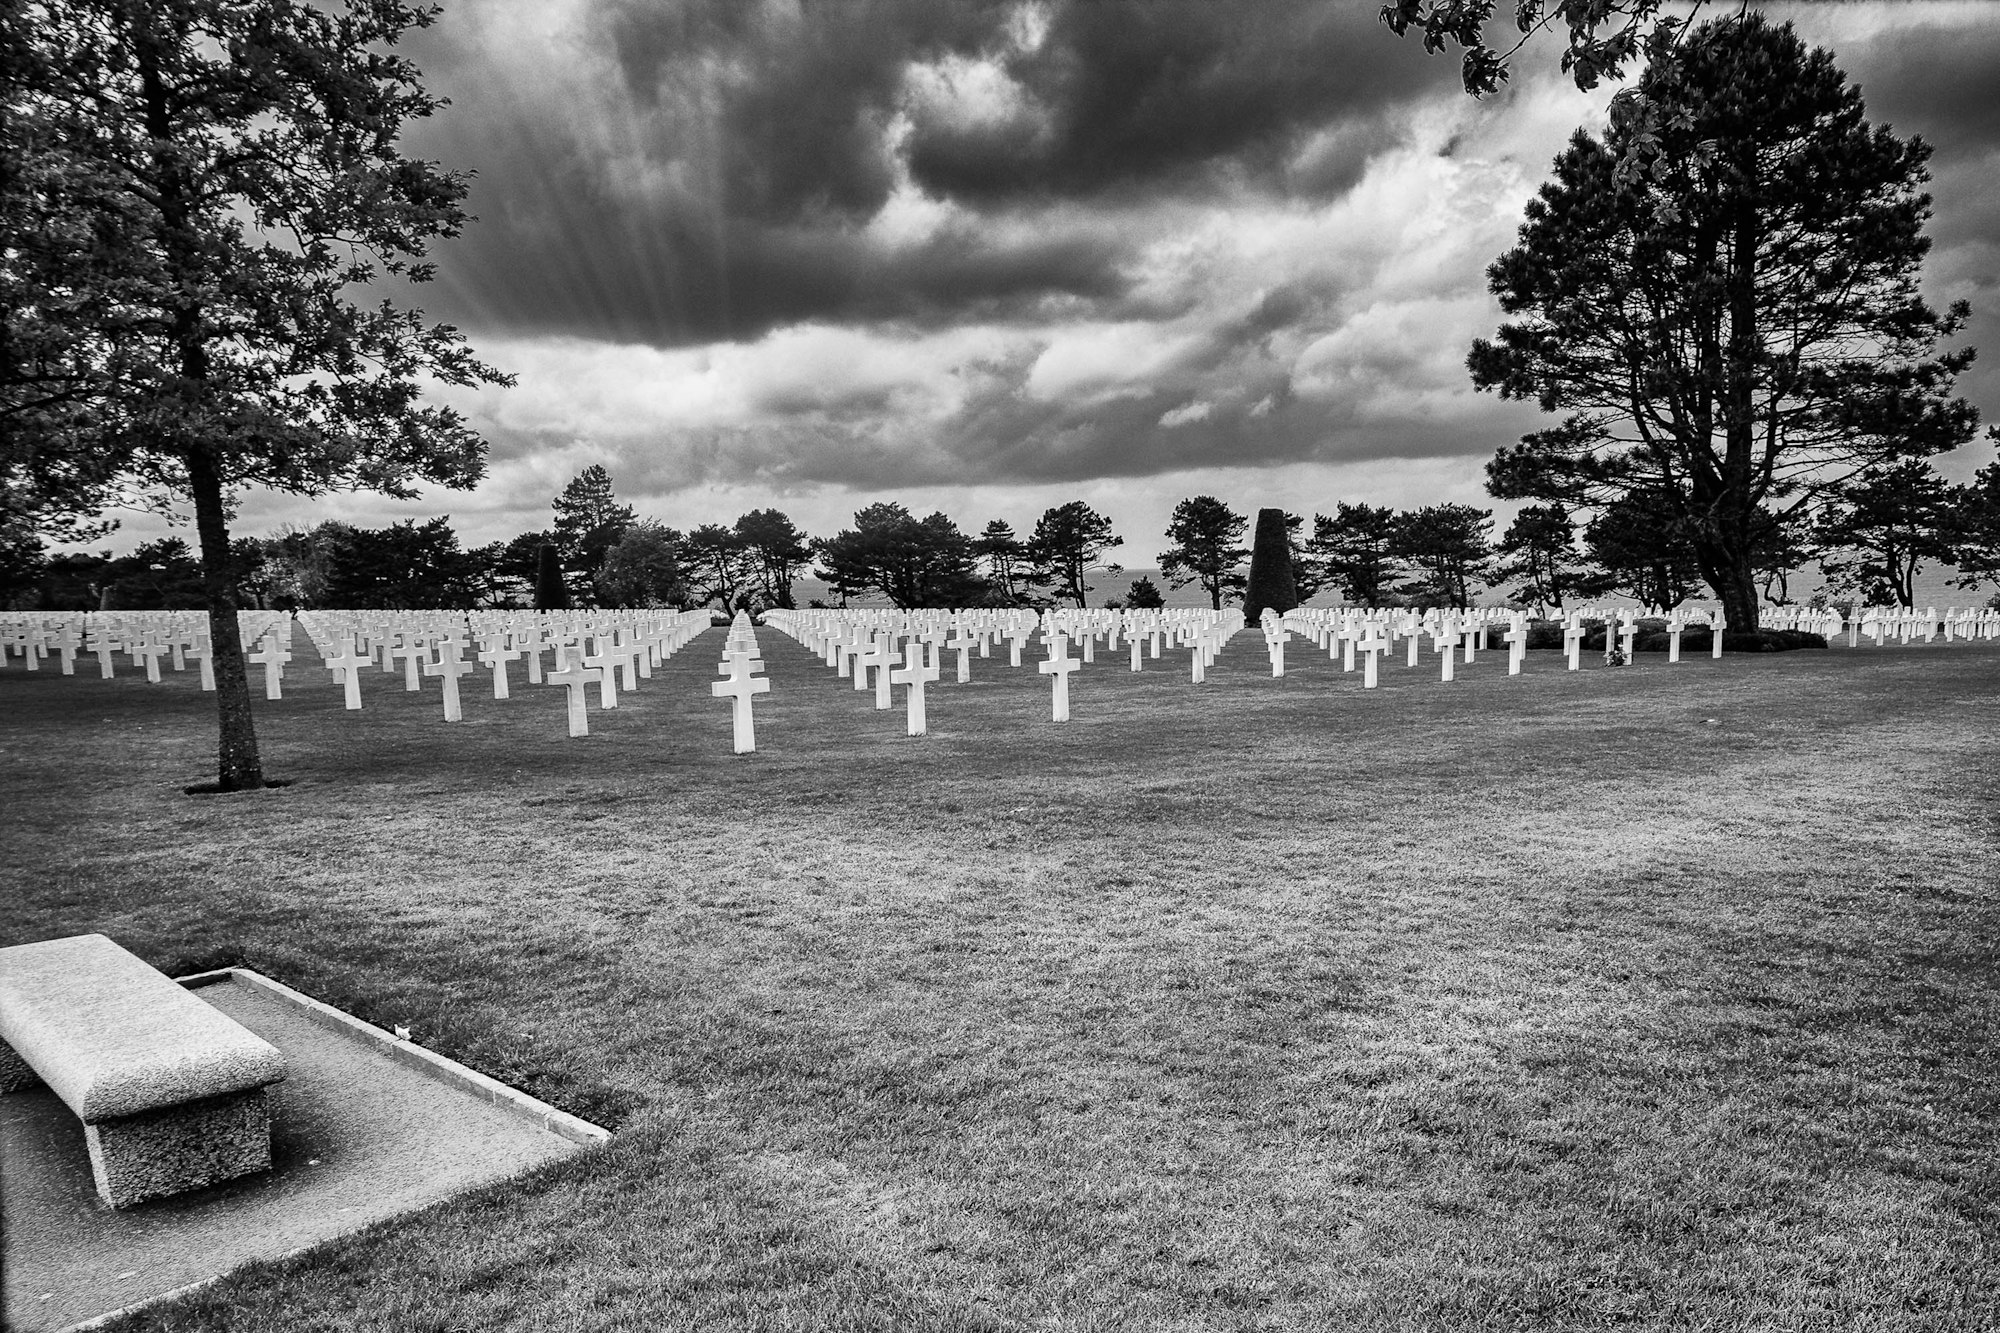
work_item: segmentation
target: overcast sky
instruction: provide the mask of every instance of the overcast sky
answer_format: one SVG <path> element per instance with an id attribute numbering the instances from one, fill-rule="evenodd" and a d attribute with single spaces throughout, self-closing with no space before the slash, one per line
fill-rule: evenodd
<path id="1" fill-rule="evenodd" d="M 439 250 L 440 276 L 418 299 L 520 384 L 456 398 L 492 444 L 490 478 L 474 493 L 431 492 L 415 505 L 357 496 L 310 502 L 252 495 L 238 524 L 247 533 L 334 516 L 369 524 L 448 511 L 469 545 L 547 526 L 551 496 L 581 467 L 601 462 L 639 513 L 683 527 L 774 504 L 823 535 L 878 498 L 947 512 L 970 530 L 1001 516 L 1025 530 L 1044 507 L 1081 497 L 1113 517 L 1132 563 L 1150 563 L 1172 504 L 1195 492 L 1309 513 L 1346 499 L 1405 507 L 1448 499 L 1484 504 L 1482 463 L 1539 418 L 1468 386 L 1467 345 L 1499 322 L 1482 271 L 1512 240 L 1522 207 L 1577 124 L 1599 127 L 1611 89 L 1582 96 L 1557 74 L 1551 50 L 1527 56 L 1511 90 L 1481 104 L 1459 91 L 1455 61 L 1389 35 L 1365 0 L 447 0 L 443 19 L 411 47 L 431 86 L 455 104 L 408 136 L 411 152 L 477 173 L 470 204 L 480 221 Z M 1871 3 L 1768 7 L 1834 52 L 1876 119 L 1935 145 L 1929 296 L 1972 301 L 1982 361 L 1960 387 L 1992 422 L 2000 409 L 2000 5 Z M 1962 477 L 1992 456 L 1983 444 L 1944 464 Z"/>

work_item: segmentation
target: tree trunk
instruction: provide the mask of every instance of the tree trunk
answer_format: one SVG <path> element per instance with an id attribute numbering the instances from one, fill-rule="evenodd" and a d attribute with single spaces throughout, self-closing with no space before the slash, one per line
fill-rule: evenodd
<path id="1" fill-rule="evenodd" d="M 194 501 L 210 627 L 210 640 L 220 727 L 218 779 L 222 791 L 260 789 L 265 783 L 251 709 L 231 568 L 228 530 L 219 471 L 207 451 L 196 446 L 187 460 L 190 488 Z"/>
<path id="2" fill-rule="evenodd" d="M 1728 630 L 1747 632 L 1757 630 L 1759 623 L 1760 597 L 1754 568 L 1748 558 L 1732 559 L 1725 556 L 1716 561 L 1719 585 L 1714 586 L 1726 617 Z"/>

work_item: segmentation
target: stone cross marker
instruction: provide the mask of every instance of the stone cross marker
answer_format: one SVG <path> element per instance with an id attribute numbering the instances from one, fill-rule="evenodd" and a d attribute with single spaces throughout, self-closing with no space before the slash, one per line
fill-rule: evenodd
<path id="1" fill-rule="evenodd" d="M 865 658 L 859 660 L 860 664 L 874 669 L 875 705 L 878 710 L 886 710 L 892 706 L 891 674 L 896 658 L 896 636 L 886 631 L 877 631 L 871 651 Z"/>
<path id="2" fill-rule="evenodd" d="M 543 674 L 543 684 L 563 686 L 567 693 L 568 734 L 573 738 L 587 735 L 586 693 L 589 683 L 601 679 L 601 672 L 570 661 L 564 649 L 557 647 L 555 668 Z"/>
<path id="3" fill-rule="evenodd" d="M 291 659 L 291 653 L 281 645 L 279 631 L 274 628 L 264 638 L 258 651 L 247 655 L 246 661 L 264 666 L 266 700 L 277 700 L 281 698 L 281 681 L 283 664 Z"/>
<path id="4" fill-rule="evenodd" d="M 462 721 L 462 709 L 458 682 L 460 677 L 474 670 L 474 664 L 464 661 L 460 655 L 461 643 L 455 635 L 441 641 L 438 648 L 438 661 L 424 664 L 422 673 L 442 680 L 444 721 L 451 722 Z"/>
<path id="5" fill-rule="evenodd" d="M 907 686 L 908 735 L 919 736 L 927 734 L 927 722 L 925 710 L 925 683 L 939 679 L 940 671 L 937 665 L 927 664 L 921 643 L 913 638 L 906 647 L 904 668 L 890 671 L 889 678 L 893 683 Z"/>
<path id="6" fill-rule="evenodd" d="M 737 653 L 718 669 L 727 674 L 727 679 L 711 683 L 713 697 L 730 697 L 733 705 L 733 751 L 738 754 L 754 752 L 755 744 L 752 702 L 753 696 L 770 692 L 771 683 L 768 678 L 750 675 L 754 668 L 751 660 Z"/>
<path id="7" fill-rule="evenodd" d="M 1069 696 L 1069 675 L 1081 667 L 1081 661 L 1067 657 L 1067 637 L 1059 632 L 1048 636 L 1047 643 L 1049 658 L 1037 666 L 1040 673 L 1053 676 L 1052 712 L 1054 721 L 1064 722 L 1070 719 Z"/>
<path id="8" fill-rule="evenodd" d="M 1389 640 L 1384 636 L 1380 625 L 1374 622 L 1367 622 L 1363 636 L 1355 646 L 1363 656 L 1364 688 L 1372 689 L 1378 687 L 1378 663 L 1380 656 L 1390 648 Z"/>
<path id="9" fill-rule="evenodd" d="M 946 646 L 956 652 L 956 682 L 967 684 L 970 680 L 970 652 L 975 643 L 974 637 L 968 634 L 963 625 L 955 626 L 951 638 L 947 641 Z"/>
<path id="10" fill-rule="evenodd" d="M 420 664 L 428 658 L 428 649 L 420 636 L 414 633 L 405 632 L 398 635 L 398 644 L 384 654 L 384 670 L 394 670 L 392 659 L 403 659 L 406 692 L 418 692 L 422 688 L 419 676 Z"/>
<path id="11" fill-rule="evenodd" d="M 483 641 L 477 660 L 480 665 L 489 668 L 493 674 L 493 698 L 499 701 L 510 698 L 507 664 L 523 655 L 519 651 L 505 646 L 505 637 L 497 635 Z"/>
<path id="12" fill-rule="evenodd" d="M 325 657 L 323 663 L 333 674 L 336 681 L 344 686 L 346 710 L 357 711 L 362 708 L 360 693 L 360 667 L 373 659 L 357 652 L 354 643 L 354 637 L 351 633 L 342 636 L 339 654 Z"/>

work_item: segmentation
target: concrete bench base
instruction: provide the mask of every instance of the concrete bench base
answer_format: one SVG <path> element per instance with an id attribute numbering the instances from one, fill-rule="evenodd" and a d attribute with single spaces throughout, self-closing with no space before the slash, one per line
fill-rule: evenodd
<path id="1" fill-rule="evenodd" d="M 144 1200 L 187 1191 L 270 1168 L 270 1120 L 263 1087 L 244 1091 L 87 1125 L 85 1130 L 93 1176 L 100 1197 L 113 1208 L 122 1208 Z"/>

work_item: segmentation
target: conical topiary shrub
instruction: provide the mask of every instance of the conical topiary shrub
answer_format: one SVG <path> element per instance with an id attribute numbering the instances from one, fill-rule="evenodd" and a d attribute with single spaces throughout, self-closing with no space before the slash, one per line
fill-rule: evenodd
<path id="1" fill-rule="evenodd" d="M 1252 627 L 1259 623 L 1264 609 L 1269 608 L 1281 614 L 1295 608 L 1300 602 L 1292 561 L 1285 510 L 1277 508 L 1265 508 L 1258 511 L 1244 602 L 1245 624 Z"/>
<path id="2" fill-rule="evenodd" d="M 544 543 L 539 549 L 534 595 L 534 607 L 537 612 L 570 609 L 570 599 L 558 562 L 556 549 L 553 544 Z"/>

